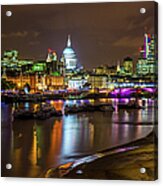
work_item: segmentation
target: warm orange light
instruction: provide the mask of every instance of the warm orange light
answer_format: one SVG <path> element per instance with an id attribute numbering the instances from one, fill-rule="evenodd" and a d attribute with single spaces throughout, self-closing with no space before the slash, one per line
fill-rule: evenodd
<path id="1" fill-rule="evenodd" d="M 73 163 L 71 162 L 69 162 L 65 164 L 59 166 L 60 169 L 66 169 L 70 168 Z"/>
<path id="2" fill-rule="evenodd" d="M 17 83 L 18 87 L 20 88 L 21 87 L 21 83 Z"/>

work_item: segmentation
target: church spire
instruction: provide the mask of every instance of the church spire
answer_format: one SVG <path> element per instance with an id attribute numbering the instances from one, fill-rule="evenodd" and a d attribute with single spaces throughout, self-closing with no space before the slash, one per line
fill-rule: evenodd
<path id="1" fill-rule="evenodd" d="M 120 72 L 121 70 L 120 65 L 120 61 L 117 61 L 117 72 Z"/>
<path id="2" fill-rule="evenodd" d="M 3 79 L 7 79 L 6 70 L 6 68 L 3 68 L 2 80 Z"/>
<path id="3" fill-rule="evenodd" d="M 67 43 L 67 47 L 71 47 L 71 37 L 69 33 Z"/>

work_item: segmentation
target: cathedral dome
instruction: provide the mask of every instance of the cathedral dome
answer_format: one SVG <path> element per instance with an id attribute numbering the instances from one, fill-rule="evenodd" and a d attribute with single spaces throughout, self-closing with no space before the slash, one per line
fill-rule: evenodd
<path id="1" fill-rule="evenodd" d="M 69 34 L 68 36 L 67 45 L 65 49 L 64 48 L 63 53 L 64 57 L 73 57 L 74 56 L 75 57 L 76 56 L 75 52 L 71 46 L 71 39 Z"/>
<path id="2" fill-rule="evenodd" d="M 63 55 L 62 55 L 65 60 L 66 68 L 67 69 L 72 69 L 70 70 L 76 69 L 77 65 L 77 57 L 75 52 L 71 46 L 71 42 L 70 35 L 68 35 L 67 45 L 65 49 L 63 51 Z"/>
<path id="3" fill-rule="evenodd" d="M 71 55 L 76 56 L 75 51 L 70 47 L 66 47 L 63 51 L 63 55 L 68 57 L 69 56 L 73 56 Z"/>

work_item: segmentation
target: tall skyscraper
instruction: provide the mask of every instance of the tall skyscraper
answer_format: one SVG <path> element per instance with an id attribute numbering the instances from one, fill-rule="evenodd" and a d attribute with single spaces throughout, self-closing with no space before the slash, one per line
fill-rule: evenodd
<path id="1" fill-rule="evenodd" d="M 144 36 L 144 44 L 140 49 L 140 56 L 139 58 L 136 67 L 138 76 L 139 75 L 147 75 L 156 74 L 157 72 L 157 60 L 156 43 L 156 38 L 154 34 L 149 34 L 145 33 Z"/>
<path id="2" fill-rule="evenodd" d="M 145 33 L 144 36 L 144 56 L 143 57 L 147 59 L 147 58 L 149 54 L 149 50 L 150 38 L 151 40 L 150 34 Z"/>

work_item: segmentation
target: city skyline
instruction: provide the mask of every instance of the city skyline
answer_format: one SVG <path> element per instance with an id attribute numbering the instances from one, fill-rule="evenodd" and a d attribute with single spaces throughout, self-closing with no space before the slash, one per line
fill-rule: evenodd
<path id="1" fill-rule="evenodd" d="M 26 5 L 18 5 L 2 6 L 2 19 L 1 98 L 1 127 L 2 135 L 1 139 L 2 155 L 1 162 L 2 176 L 7 177 L 59 178 L 84 179 L 127 180 L 139 180 L 152 181 L 157 179 L 158 163 L 157 131 L 158 123 L 158 47 L 158 5 L 155 1 L 141 2 L 58 4 Z"/>
<path id="2" fill-rule="evenodd" d="M 51 48 L 57 51 L 58 56 L 61 56 L 62 52 L 66 45 L 66 39 L 68 34 L 71 34 L 72 38 L 72 46 L 75 50 L 80 63 L 87 68 L 92 68 L 101 64 L 115 65 L 118 60 L 123 60 L 124 57 L 129 56 L 133 57 L 135 61 L 139 53 L 138 49 L 142 44 L 143 40 L 142 37 L 145 30 L 151 33 L 155 33 L 153 21 L 154 13 L 153 5 L 154 6 L 153 2 L 138 2 L 133 4 L 131 3 L 121 3 L 119 4 L 113 3 L 110 9 L 110 3 L 86 4 L 77 4 L 47 5 L 35 5 L 29 15 L 28 13 L 31 6 L 13 6 L 10 9 L 13 13 L 12 17 L 6 17 L 5 13 L 7 9 L 8 11 L 10 6 L 2 6 L 2 23 L 5 21 L 4 27 L 2 29 L 2 51 L 10 49 L 17 49 L 20 53 L 20 58 L 46 59 L 47 49 Z M 141 15 L 138 10 L 144 5 L 147 9 L 146 14 Z M 29 18 L 26 23 L 22 20 L 25 18 Z M 141 22 L 143 15 L 144 21 Z M 118 14 L 116 14 L 116 9 L 118 10 Z M 27 44 L 22 47 L 23 43 Z M 23 13 L 23 17 L 19 15 Z M 28 21 L 32 19 L 32 23 Z M 19 26 L 15 27 L 14 24 Z M 110 16 L 114 13 L 114 16 Z"/>

